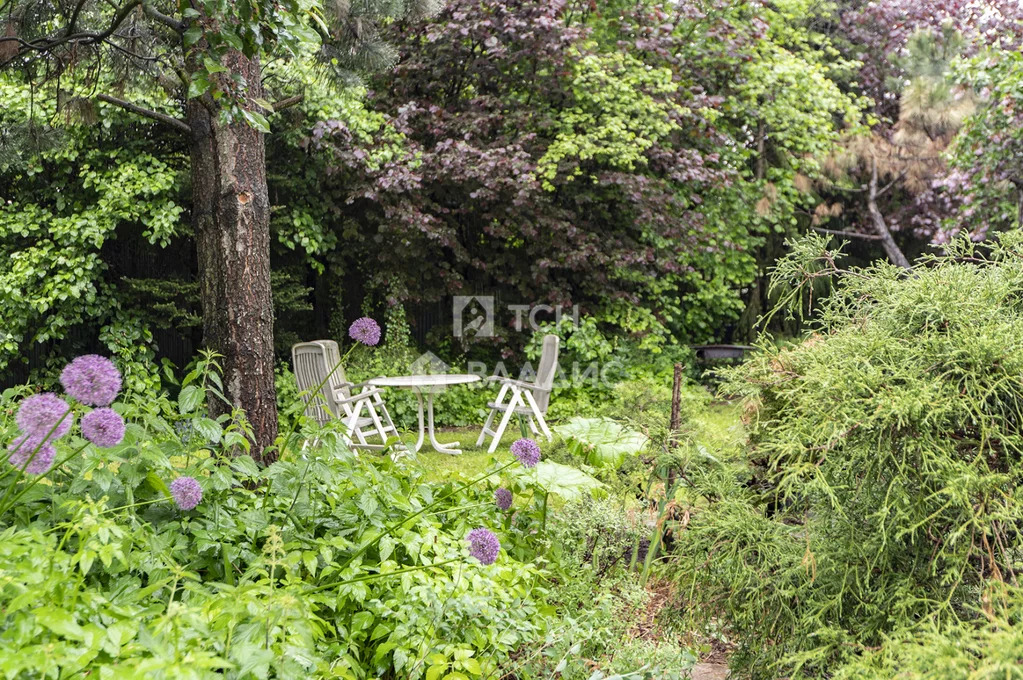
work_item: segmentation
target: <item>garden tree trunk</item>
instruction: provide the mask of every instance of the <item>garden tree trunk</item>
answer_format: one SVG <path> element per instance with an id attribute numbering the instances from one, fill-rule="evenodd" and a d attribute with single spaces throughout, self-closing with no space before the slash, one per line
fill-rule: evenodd
<path id="1" fill-rule="evenodd" d="M 674 363 L 674 369 L 671 408 L 669 424 L 669 446 L 672 453 L 678 448 L 678 435 L 681 428 L 681 389 L 683 378 L 684 365 L 680 363 Z M 668 473 L 667 486 L 668 490 L 674 488 L 677 476 L 676 462 L 672 461 Z"/>
<path id="2" fill-rule="evenodd" d="M 910 269 L 910 263 L 894 240 L 884 218 L 877 205 L 878 187 L 878 173 L 876 159 L 872 159 L 871 172 L 871 177 L 868 189 L 868 209 L 874 229 L 889 259 L 896 265 L 905 269 Z"/>
<path id="3" fill-rule="evenodd" d="M 253 457 L 265 465 L 273 462 L 278 455 L 269 449 L 277 437 L 278 425 L 274 379 L 273 314 L 271 295 L 269 209 L 263 133 L 243 122 L 224 124 L 218 105 L 207 95 L 187 100 L 187 120 L 191 130 L 191 159 L 193 207 L 203 313 L 204 344 L 223 355 L 225 394 L 232 404 L 244 410 L 253 430 Z M 259 62 L 236 52 L 228 54 L 222 62 L 248 83 L 250 99 L 262 96 Z M 215 416 L 228 408 L 218 399 L 210 398 L 210 410 Z"/>

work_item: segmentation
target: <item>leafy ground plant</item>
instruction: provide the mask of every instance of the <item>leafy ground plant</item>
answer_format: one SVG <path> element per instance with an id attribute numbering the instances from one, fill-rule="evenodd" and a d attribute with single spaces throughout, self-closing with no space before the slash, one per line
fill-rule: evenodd
<path id="1" fill-rule="evenodd" d="M 470 481 L 426 485 L 416 467 L 382 458 L 353 457 L 335 427 L 313 431 L 300 422 L 296 441 L 317 439 L 317 446 L 283 447 L 281 460 L 262 469 L 244 452 L 247 441 L 243 414 L 208 417 L 205 395 L 219 390 L 215 357 L 209 356 L 186 378 L 178 404 L 162 396 L 113 403 L 116 420 L 101 410 L 116 396 L 64 382 L 73 404 L 56 395 L 23 397 L 18 390 L 6 392 L 0 425 L 8 441 L 33 443 L 31 452 L 8 460 L 0 484 L 7 512 L 0 516 L 0 672 L 5 677 L 66 677 L 79 671 L 114 678 L 156 677 L 179 678 L 472 678 L 494 674 L 513 651 L 541 635 L 547 621 L 538 611 L 544 591 L 541 568 L 508 557 L 508 548 L 531 537 L 500 529 L 503 514 L 480 484 L 492 474 L 522 463 L 515 458 Z M 89 414 L 99 411 L 107 416 L 98 429 Z M 88 359 L 106 371 L 117 371 L 106 360 Z M 90 371 L 92 388 L 105 387 Z M 46 450 L 46 466 L 33 467 Z M 116 443 L 109 432 L 121 428 Z"/>

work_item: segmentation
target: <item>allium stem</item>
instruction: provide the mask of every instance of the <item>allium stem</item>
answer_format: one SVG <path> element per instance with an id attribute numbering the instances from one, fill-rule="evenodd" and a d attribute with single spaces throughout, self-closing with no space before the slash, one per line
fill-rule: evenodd
<path id="1" fill-rule="evenodd" d="M 370 574 L 316 587 L 307 592 L 314 593 L 319 592 L 354 583 L 367 581 L 389 576 L 401 575 L 402 574 L 436 567 L 440 567 L 463 559 L 459 557 L 432 564 L 412 567 L 392 572 Z"/>
<path id="2" fill-rule="evenodd" d="M 0 502 L 0 517 L 7 510 L 7 500 L 14 488 L 23 476 L 25 471 L 35 458 L 43 446 L 50 441 L 50 438 L 53 434 L 60 426 L 64 419 L 68 417 L 72 412 L 69 406 L 67 410 L 51 428 L 36 446 L 23 466 L 16 468 L 16 478 L 12 480 Z M 12 506 L 20 497 L 20 495 L 11 501 Z M 36 481 L 40 478 L 46 475 L 49 471 L 38 477 Z M 55 465 L 50 468 L 51 471 L 59 465 Z M 34 485 L 35 482 L 27 487 L 29 488 Z M 26 432 L 24 436 L 30 436 Z"/>
<path id="3" fill-rule="evenodd" d="M 64 458 L 58 461 L 46 472 L 37 476 L 23 489 L 8 502 L 7 499 L 11 492 L 20 480 L 22 470 L 19 470 L 19 478 L 12 481 L 0 503 L 0 517 L 13 506 L 32 488 L 53 471 L 60 468 L 66 462 L 80 454 L 90 444 L 87 442 L 83 446 L 74 451 Z"/>
<path id="4" fill-rule="evenodd" d="M 341 565 L 341 569 L 346 567 L 384 537 L 391 534 L 407 522 L 429 511 L 448 498 L 467 489 L 485 479 L 500 472 L 517 463 L 517 460 L 513 460 L 493 471 L 484 474 L 464 484 L 458 488 L 438 498 L 432 503 L 424 507 L 418 511 L 391 525 L 383 532 L 364 544 Z"/>

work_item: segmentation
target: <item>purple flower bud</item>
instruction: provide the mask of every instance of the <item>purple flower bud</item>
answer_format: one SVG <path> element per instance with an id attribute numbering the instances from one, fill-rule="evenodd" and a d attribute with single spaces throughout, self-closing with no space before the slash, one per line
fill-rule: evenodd
<path id="1" fill-rule="evenodd" d="M 493 564 L 496 560 L 500 550 L 500 543 L 495 534 L 485 528 L 478 528 L 471 531 L 468 536 L 468 540 L 470 547 L 469 551 L 471 556 L 476 558 L 481 564 L 486 565 Z"/>
<path id="2" fill-rule="evenodd" d="M 376 321 L 369 317 L 362 317 L 353 322 L 349 329 L 349 336 L 355 340 L 369 346 L 374 346 L 379 343 L 381 336 L 381 330 L 379 325 Z"/>
<path id="3" fill-rule="evenodd" d="M 80 402 L 93 406 L 108 406 L 115 398 L 121 387 L 121 375 L 112 362 L 106 358 L 95 354 L 79 356 L 67 365 L 62 372 L 60 380 L 66 392 Z"/>
<path id="4" fill-rule="evenodd" d="M 97 446 L 107 448 L 115 446 L 121 442 L 125 433 L 125 424 L 121 416 L 112 409 L 105 407 L 95 409 L 87 414 L 82 419 L 81 428 L 83 436 Z"/>
<path id="5" fill-rule="evenodd" d="M 202 501 L 202 490 L 197 480 L 191 477 L 183 476 L 172 481 L 168 487 L 176 505 L 183 510 L 190 510 L 196 507 Z"/>
<path id="6" fill-rule="evenodd" d="M 534 440 L 527 438 L 520 438 L 513 443 L 510 448 L 511 452 L 525 468 L 532 468 L 539 462 L 541 455 L 540 448 Z"/>
<path id="7" fill-rule="evenodd" d="M 18 469 L 22 469 L 28 474 L 40 475 L 48 471 L 53 464 L 56 453 L 54 446 L 49 443 L 40 443 L 40 438 L 22 435 L 9 446 L 11 453 L 8 459 L 9 463 Z"/>
<path id="8" fill-rule="evenodd" d="M 494 491 L 495 503 L 500 510 L 505 511 L 511 507 L 513 499 L 512 493 L 509 489 L 503 488 L 499 488 Z"/>
<path id="9" fill-rule="evenodd" d="M 69 413 L 70 407 L 64 400 L 52 393 L 43 393 L 26 398 L 22 403 L 16 416 L 16 423 L 23 432 L 39 441 L 45 437 L 52 441 L 65 435 L 71 428 L 73 421 L 73 415 Z"/>

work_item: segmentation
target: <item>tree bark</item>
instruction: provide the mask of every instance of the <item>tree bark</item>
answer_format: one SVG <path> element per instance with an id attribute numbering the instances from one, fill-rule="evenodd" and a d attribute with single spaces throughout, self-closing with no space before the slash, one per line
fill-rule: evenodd
<path id="1" fill-rule="evenodd" d="M 235 407 L 243 409 L 253 430 L 252 457 L 263 464 L 271 464 L 278 456 L 272 448 L 278 432 L 274 371 L 273 316 L 270 271 L 270 217 L 263 134 L 244 122 L 224 123 L 219 106 L 207 95 L 187 100 L 187 119 L 191 132 L 191 157 L 193 212 L 201 286 L 204 344 L 222 355 L 225 395 Z M 248 100 L 262 96 L 259 62 L 236 51 L 225 56 L 222 63 L 246 82 Z M 229 408 L 218 399 L 210 399 L 210 411 L 216 416 Z"/>
<path id="2" fill-rule="evenodd" d="M 910 263 L 894 240 L 884 218 L 877 205 L 878 187 L 878 174 L 876 160 L 872 159 L 871 174 L 868 195 L 868 209 L 874 229 L 889 259 L 898 266 L 907 269 L 911 268 Z"/>

